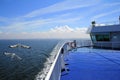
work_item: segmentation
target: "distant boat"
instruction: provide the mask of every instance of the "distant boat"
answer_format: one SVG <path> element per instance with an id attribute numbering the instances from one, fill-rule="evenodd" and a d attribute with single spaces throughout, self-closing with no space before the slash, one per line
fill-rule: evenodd
<path id="1" fill-rule="evenodd" d="M 12 45 L 8 46 L 11 48 L 15 48 L 20 46 L 17 44 L 16 45 Z"/>
<path id="2" fill-rule="evenodd" d="M 12 45 L 8 46 L 11 48 L 15 48 L 20 47 L 30 49 L 31 47 L 26 45 L 20 44 L 14 44 L 16 45 Z"/>
<path id="3" fill-rule="evenodd" d="M 25 45 L 21 45 L 22 48 L 25 48 L 30 49 L 32 47 Z"/>

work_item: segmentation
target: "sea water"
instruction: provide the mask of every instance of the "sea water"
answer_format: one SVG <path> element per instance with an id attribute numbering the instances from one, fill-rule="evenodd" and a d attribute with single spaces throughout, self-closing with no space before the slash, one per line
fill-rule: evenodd
<path id="1" fill-rule="evenodd" d="M 54 40 L 52 39 L 45 39 L 37 40 L 33 39 L 35 40 L 0 40 L 0 80 L 34 80 L 36 75 L 44 68 L 44 63 L 49 56 L 53 49 L 57 44 L 60 41 L 55 39 Z M 27 45 L 32 47 L 29 49 L 19 47 L 17 48 L 11 48 L 8 46 L 12 45 L 19 44 L 17 43 Z M 5 55 L 5 52 L 10 53 L 14 53 L 14 55 Z M 15 57 L 18 56 L 19 58 Z"/>

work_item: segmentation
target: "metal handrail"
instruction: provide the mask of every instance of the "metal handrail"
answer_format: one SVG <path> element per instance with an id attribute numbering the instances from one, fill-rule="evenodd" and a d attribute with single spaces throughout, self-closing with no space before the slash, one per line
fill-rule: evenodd
<path id="1" fill-rule="evenodd" d="M 96 26 L 105 26 L 116 25 L 120 24 L 118 21 L 113 21 L 109 22 L 102 22 L 97 24 Z"/>
<path id="2" fill-rule="evenodd" d="M 48 60 L 44 63 L 48 65 L 44 65 L 44 67 L 42 71 L 37 74 L 39 75 L 37 75 L 35 80 L 50 80 L 50 78 L 54 69 L 56 62 L 57 64 L 57 58 L 58 60 L 61 50 L 61 49 L 65 44 L 65 43 L 69 41 L 60 41 L 55 47 L 51 53 L 51 56 L 49 58 L 49 62 Z M 51 61 L 51 62 L 50 63 L 50 61 Z"/>
<path id="3" fill-rule="evenodd" d="M 77 41 L 77 47 L 80 47 L 91 46 L 93 45 L 91 40 L 79 40 L 81 41 Z"/>
<path id="4" fill-rule="evenodd" d="M 107 26 L 112 25 L 116 25 L 120 24 L 119 21 L 110 21 L 108 22 L 103 22 L 95 24 L 95 26 Z"/>

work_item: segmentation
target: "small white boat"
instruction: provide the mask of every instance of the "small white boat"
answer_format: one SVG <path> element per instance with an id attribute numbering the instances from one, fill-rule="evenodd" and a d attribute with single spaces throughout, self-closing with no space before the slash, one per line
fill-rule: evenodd
<path id="1" fill-rule="evenodd" d="M 30 49 L 31 47 L 26 45 L 20 44 L 14 44 L 16 45 L 12 45 L 8 46 L 11 48 L 15 48 L 20 47 Z"/>
<path id="2" fill-rule="evenodd" d="M 9 47 L 11 48 L 15 48 L 19 46 L 18 44 L 14 45 L 10 45 Z"/>
<path id="3" fill-rule="evenodd" d="M 25 48 L 30 49 L 32 47 L 25 45 L 21 45 L 22 48 Z"/>

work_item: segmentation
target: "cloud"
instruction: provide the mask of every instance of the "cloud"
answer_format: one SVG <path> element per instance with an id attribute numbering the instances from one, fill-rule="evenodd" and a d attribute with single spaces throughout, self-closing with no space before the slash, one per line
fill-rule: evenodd
<path id="1" fill-rule="evenodd" d="M 101 6 L 97 6 L 92 8 L 92 10 L 88 13 L 91 14 L 95 14 L 93 15 L 91 20 L 93 20 L 101 18 L 112 14 L 119 13 L 120 12 L 119 5 L 120 7 L 120 2 L 112 2 L 114 3 L 108 2 L 110 3 L 102 3 Z M 97 13 L 97 14 L 94 13 L 98 12 Z"/>
<path id="2" fill-rule="evenodd" d="M 21 31 L 28 32 L 38 30 L 41 28 L 39 27 L 48 27 L 48 25 L 50 25 L 53 24 L 51 25 L 63 24 L 73 22 L 73 23 L 78 21 L 82 18 L 81 14 L 72 12 L 73 11 L 69 12 L 60 14 L 56 14 L 56 16 L 55 16 L 44 18 L 43 19 L 39 17 L 38 19 L 37 15 L 38 16 L 45 14 L 53 13 L 62 11 L 67 10 L 81 8 L 91 6 L 95 4 L 95 3 L 99 1 L 94 0 L 90 1 L 76 0 L 66 0 L 64 1 L 63 1 L 59 3 L 57 3 L 47 7 L 33 11 L 29 13 L 24 16 L 25 15 L 16 18 L 12 18 L 10 19 L 9 17 L 9 19 L 1 17 L 1 19 L 0 20 L 5 23 L 7 24 L 5 25 L 0 26 L 0 30 L 3 32 L 23 32 Z M 33 17 L 37 17 L 35 18 L 31 18 Z M 76 15 L 73 15 L 74 14 Z"/>
<path id="3" fill-rule="evenodd" d="M 75 9 L 79 8 L 88 7 L 94 5 L 96 5 L 94 4 L 100 1 L 93 0 L 89 1 L 81 0 L 65 0 L 62 2 L 60 2 L 47 7 L 33 11 L 24 16 L 25 17 L 34 17 L 39 16 L 45 14 L 53 13 L 67 10 Z"/>
<path id="4" fill-rule="evenodd" d="M 2 30 L 4 32 L 21 32 L 25 31 L 26 32 L 30 32 L 32 30 L 38 29 L 39 28 L 43 25 L 48 23 L 50 20 L 48 19 L 41 19 L 39 20 L 24 21 L 20 21 L 11 23 L 9 25 L 5 26 L 0 26 L 0 30 Z"/>
<path id="5" fill-rule="evenodd" d="M 8 24 L 10 25 L 4 26 L 0 26 L 0 30 L 4 32 L 24 32 L 22 31 L 26 32 L 30 32 L 31 30 L 31 32 L 36 30 L 40 30 L 40 28 L 44 26 L 47 27 L 48 27 L 52 24 L 62 24 L 71 22 L 75 22 L 79 20 L 81 18 L 76 17 L 72 18 L 67 17 L 66 19 L 65 16 L 69 16 L 70 15 L 63 14 L 61 15 L 60 15 L 54 18 L 55 17 L 44 19 L 39 19 L 27 21 L 21 21 L 10 23 Z"/>
<path id="6" fill-rule="evenodd" d="M 67 25 L 64 26 L 58 27 L 56 27 L 51 29 L 50 32 L 70 32 L 75 31 Z"/>
<path id="7" fill-rule="evenodd" d="M 4 39 L 6 35 L 6 38 L 24 38 L 24 35 L 26 35 L 26 38 L 47 38 L 59 38 L 57 37 L 64 38 L 80 37 L 81 39 L 82 35 L 82 34 L 86 36 L 85 32 L 87 28 L 80 28 L 78 27 L 72 28 L 67 25 L 71 24 L 69 25 L 74 25 L 74 24 L 78 26 L 79 25 L 83 24 L 89 25 L 86 23 L 90 22 L 90 17 L 92 17 L 92 19 L 96 19 L 104 17 L 115 13 L 119 13 L 120 11 L 120 9 L 109 9 L 113 7 L 113 6 L 115 7 L 120 5 L 120 3 L 114 2 L 116 3 L 107 2 L 109 3 L 100 3 L 103 1 L 101 0 L 93 0 L 89 1 L 81 0 L 63 0 L 63 1 L 41 9 L 37 9 L 37 10 L 31 12 L 24 15 L 22 15 L 16 18 L 8 18 L 0 17 L 0 22 L 8 23 L 5 25 L 0 26 L 0 30 L 1 30 L 0 34 L 4 34 L 3 37 Z M 65 25 L 63 24 L 68 24 L 64 26 L 58 26 L 54 28 L 54 27 L 54 26 L 59 25 Z M 48 31 L 40 32 L 43 28 L 44 30 L 47 29 Z M 49 30 L 48 29 L 50 28 L 52 29 Z M 67 35 L 71 34 L 70 35 L 70 36 Z M 103 25 L 105 24 L 100 24 Z M 55 36 L 50 36 L 53 35 Z M 99 5 L 101 4 L 101 6 Z M 42 36 L 43 35 L 45 36 Z M 57 36 L 58 35 L 60 36 Z"/>
<path id="8" fill-rule="evenodd" d="M 87 29 L 88 28 L 84 27 L 82 28 L 75 28 L 75 31 L 77 32 L 81 31 L 80 32 L 86 33 Z"/>
<path id="9" fill-rule="evenodd" d="M 96 19 L 106 16 L 116 13 L 120 12 L 120 9 L 116 9 L 116 10 L 109 12 L 102 13 L 97 15 L 92 18 L 95 19 Z"/>
<path id="10" fill-rule="evenodd" d="M 104 4 L 104 7 L 108 7 L 119 6 L 120 4 L 120 2 L 112 2 L 114 3 L 110 3 Z"/>
<path id="11" fill-rule="evenodd" d="M 1 33 L 0 36 L 1 39 L 35 39 L 48 38 L 46 39 L 52 38 L 50 39 L 57 38 L 61 39 L 76 38 L 89 38 L 89 35 L 87 34 L 86 33 L 87 28 L 72 28 L 67 25 L 63 26 L 61 26 L 53 28 L 50 29 L 50 30 L 43 32 L 32 32 L 28 33 L 28 32 L 14 33 Z"/>
<path id="12" fill-rule="evenodd" d="M 79 32 L 84 33 L 88 30 L 87 29 L 86 27 L 82 28 L 77 28 L 79 27 L 73 28 L 69 27 L 68 25 L 63 25 L 65 26 L 59 26 L 58 28 L 58 26 L 54 28 L 51 28 L 50 32 L 57 32 L 61 33 L 66 32 L 64 33 L 70 32 L 74 32 L 72 33 L 76 32 Z"/>

